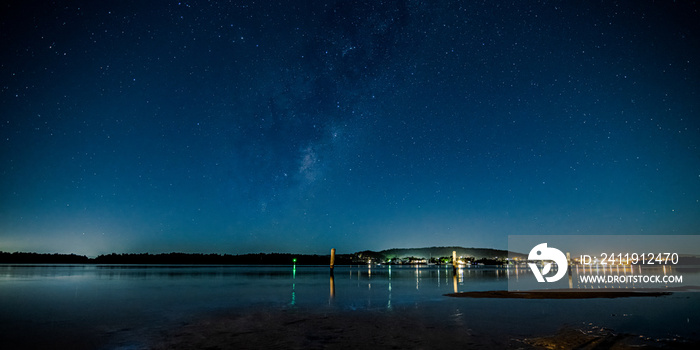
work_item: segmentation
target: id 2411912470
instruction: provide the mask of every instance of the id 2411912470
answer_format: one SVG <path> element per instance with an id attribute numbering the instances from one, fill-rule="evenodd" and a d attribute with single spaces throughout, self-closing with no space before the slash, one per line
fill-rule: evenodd
<path id="1" fill-rule="evenodd" d="M 678 264 L 679 257 L 677 253 L 654 253 L 651 252 L 647 253 L 602 253 L 598 256 L 581 255 L 579 260 L 581 264 L 586 265 L 673 265 Z"/>

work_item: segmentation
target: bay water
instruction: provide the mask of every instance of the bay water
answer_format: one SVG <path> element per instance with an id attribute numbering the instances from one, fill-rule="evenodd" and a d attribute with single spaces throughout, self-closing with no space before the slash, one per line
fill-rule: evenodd
<path id="1" fill-rule="evenodd" d="M 454 275 L 450 266 L 336 266 L 331 278 L 328 266 L 241 266 L 141 265 L 0 265 L 0 342 L 4 348 L 69 348 L 136 349 L 145 347 L 149 338 L 206 315 L 230 312 L 246 313 L 255 310 L 311 310 L 340 315 L 350 312 L 379 311 L 397 315 L 397 323 L 405 310 L 440 323 L 459 326 L 474 332 L 498 332 L 516 337 L 527 337 L 553 333 L 563 326 L 580 327 L 589 326 L 609 328 L 617 332 L 632 333 L 654 338 L 699 340 L 700 323 L 700 295 L 696 292 L 677 292 L 664 297 L 567 300 L 477 299 L 447 297 L 448 292 L 507 290 L 509 278 L 514 278 L 512 269 L 489 267 L 464 268 Z"/>

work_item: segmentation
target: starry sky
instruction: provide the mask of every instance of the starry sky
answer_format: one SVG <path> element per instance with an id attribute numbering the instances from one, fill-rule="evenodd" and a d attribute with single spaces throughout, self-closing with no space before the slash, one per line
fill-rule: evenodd
<path id="1" fill-rule="evenodd" d="M 0 251 L 60 252 L 93 255 L 115 252 L 195 252 L 216 253 L 285 252 L 327 254 L 332 246 L 344 254 L 366 249 L 455 245 L 506 249 L 508 234 L 607 234 L 700 235 L 700 6 L 692 1 L 210 1 L 3 1 L 0 21 Z"/>

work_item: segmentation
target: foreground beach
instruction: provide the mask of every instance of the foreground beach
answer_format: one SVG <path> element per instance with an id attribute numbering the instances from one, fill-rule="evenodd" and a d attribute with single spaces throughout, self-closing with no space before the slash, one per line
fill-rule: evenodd
<path id="1" fill-rule="evenodd" d="M 418 310 L 373 311 L 369 310 L 334 313 L 307 310 L 290 309 L 284 310 L 226 314 L 205 318 L 159 335 L 149 346 L 154 349 L 354 349 L 368 348 L 389 349 L 430 349 L 453 348 L 480 349 L 696 349 L 699 344 L 677 339 L 652 339 L 632 334 L 622 334 L 592 325 L 582 325 L 578 327 L 563 327 L 554 333 L 528 337 L 506 329 L 493 329 L 489 331 L 478 331 L 465 324 L 461 325 L 427 318 Z"/>
<path id="2" fill-rule="evenodd" d="M 98 349 L 103 350 L 289 348 L 293 349 L 418 348 L 518 349 L 561 348 L 692 348 L 700 338 L 700 293 L 688 291 L 658 292 L 640 298 L 638 292 L 591 293 L 561 292 L 505 292 L 507 271 L 496 269 L 477 269 L 465 271 L 462 281 L 438 268 L 338 268 L 333 279 L 329 280 L 327 267 L 290 268 L 285 266 L 205 267 L 179 266 L 120 266 L 101 268 L 82 266 L 46 266 L 6 267 L 0 290 L 0 342 L 6 349 Z M 455 290 L 461 291 L 457 297 L 446 296 Z"/>

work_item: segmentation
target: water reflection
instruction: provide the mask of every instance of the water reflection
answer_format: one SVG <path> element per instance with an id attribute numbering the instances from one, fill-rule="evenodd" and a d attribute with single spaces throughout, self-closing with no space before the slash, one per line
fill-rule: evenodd
<path id="1" fill-rule="evenodd" d="M 571 289 L 573 288 L 572 271 L 570 267 L 568 270 L 568 279 L 569 289 Z"/>
<path id="2" fill-rule="evenodd" d="M 296 266 L 294 263 L 292 271 L 292 288 L 291 303 L 289 303 L 293 306 L 296 305 Z"/>
<path id="3" fill-rule="evenodd" d="M 320 302 L 326 306 L 356 308 L 379 307 L 389 309 L 418 300 L 439 299 L 445 294 L 477 290 L 501 290 L 509 288 L 509 283 L 516 283 L 514 289 L 542 289 L 543 285 L 537 283 L 528 267 L 497 268 L 465 266 L 452 271 L 450 267 L 417 265 L 409 266 L 392 265 L 384 266 L 374 265 L 336 266 L 334 275 L 329 276 L 328 266 L 118 266 L 75 265 L 28 266 L 0 265 L 0 292 L 12 296 L 3 305 L 13 300 L 21 305 L 28 304 L 15 296 L 34 295 L 44 303 L 67 304 L 62 298 L 76 302 L 85 297 L 91 298 L 90 304 L 103 303 L 107 309 L 129 303 L 151 309 L 147 302 L 157 301 L 168 305 L 213 303 L 219 307 L 264 304 L 278 304 L 297 307 L 317 306 Z M 560 285 L 552 284 L 553 288 L 592 289 L 605 287 L 594 284 L 580 282 L 579 276 L 630 276 L 642 273 L 665 276 L 684 274 L 684 282 L 700 279 L 697 269 L 692 271 L 671 266 L 660 266 L 654 270 L 640 270 L 639 266 L 574 266 Z M 638 288 L 646 286 L 638 284 L 608 285 L 607 288 Z M 672 283 L 659 285 L 672 287 Z"/>
<path id="4" fill-rule="evenodd" d="M 457 274 L 453 274 L 453 291 L 454 293 L 458 293 L 458 281 Z"/>
<path id="5" fill-rule="evenodd" d="M 335 296 L 335 284 L 334 275 L 332 271 L 330 274 L 330 299 L 332 300 Z"/>
<path id="6" fill-rule="evenodd" d="M 392 309 L 391 301 L 392 289 L 392 278 L 391 280 L 392 274 L 391 265 L 389 265 L 388 268 L 388 288 L 387 309 L 390 310 Z"/>
<path id="7" fill-rule="evenodd" d="M 683 288 L 687 290 L 694 290 L 700 287 L 700 270 L 699 266 L 677 265 L 611 265 L 593 264 L 589 265 L 575 264 L 569 267 L 567 272 L 568 278 L 553 283 L 537 283 L 530 269 L 517 266 L 512 267 L 508 273 L 509 290 L 556 289 L 588 290 L 595 289 L 622 290 L 627 289 L 652 289 Z"/>
<path id="8" fill-rule="evenodd" d="M 568 307 L 558 320 L 556 308 L 541 308 L 548 303 L 534 301 L 472 300 L 457 298 L 445 298 L 444 294 L 474 290 L 501 290 L 507 288 L 507 280 L 535 280 L 528 268 L 503 269 L 484 267 L 465 267 L 452 272 L 450 267 L 410 266 L 336 266 L 334 274 L 329 276 L 329 266 L 121 266 L 16 266 L 0 265 L 0 325 L 1 329 L 19 329 L 18 337 L 29 339 L 37 334 L 78 332 L 126 329 L 167 328 L 166 323 L 181 324 L 193 315 L 222 310 L 259 310 L 263 308 L 302 308 L 332 310 L 382 309 L 386 310 L 419 309 L 429 315 L 432 311 L 436 318 L 453 317 L 452 322 L 471 322 L 475 315 L 486 315 L 482 319 L 505 320 L 504 325 L 529 324 L 531 316 L 538 313 L 549 322 L 594 321 L 600 312 L 602 321 L 609 320 L 611 313 L 636 313 L 645 322 L 656 316 L 674 323 L 661 325 L 670 329 L 698 328 L 692 317 L 698 315 L 698 299 L 672 298 L 646 300 L 642 308 L 637 300 L 600 300 L 583 302 L 592 307 L 579 307 L 580 301 L 556 303 Z M 669 266 L 659 268 L 657 273 L 664 275 L 683 273 L 684 277 L 691 278 L 690 272 Z M 612 268 L 612 273 L 637 274 L 638 268 Z M 571 282 L 576 287 L 576 277 L 585 271 L 572 269 Z M 586 267 L 585 273 L 595 275 L 604 271 Z M 648 314 L 650 310 L 665 313 L 664 317 Z"/>
<path id="9" fill-rule="evenodd" d="M 390 309 L 394 308 L 397 302 L 403 303 L 416 298 L 440 297 L 444 294 L 477 289 L 505 289 L 506 285 L 502 278 L 508 271 L 489 268 L 459 268 L 453 272 L 444 267 L 419 265 L 405 266 L 355 265 L 357 266 L 335 266 L 334 273 L 328 274 L 328 268 L 310 266 L 274 267 L 248 267 L 247 271 L 243 269 L 227 270 L 227 267 L 211 267 L 212 271 L 202 271 L 201 276 L 192 278 L 199 279 L 221 280 L 222 283 L 238 281 L 243 284 L 229 291 L 238 294 L 245 294 L 248 287 L 246 280 L 257 283 L 257 292 L 251 291 L 251 295 L 266 294 L 274 295 L 276 288 L 265 287 L 286 275 L 287 294 L 286 299 L 287 305 L 296 307 L 307 305 L 318 299 L 319 290 L 317 284 L 319 277 L 325 275 L 326 286 L 324 292 L 329 304 L 340 307 L 350 304 L 352 308 L 359 307 L 371 307 L 381 304 L 383 308 Z M 155 271 L 151 272 L 143 271 L 137 273 L 117 273 L 123 280 L 127 275 L 140 280 L 139 274 L 146 273 L 149 279 L 170 278 L 167 273 Z M 174 273 L 184 279 L 186 274 Z M 250 269 L 257 270 L 257 274 L 251 273 Z"/>

